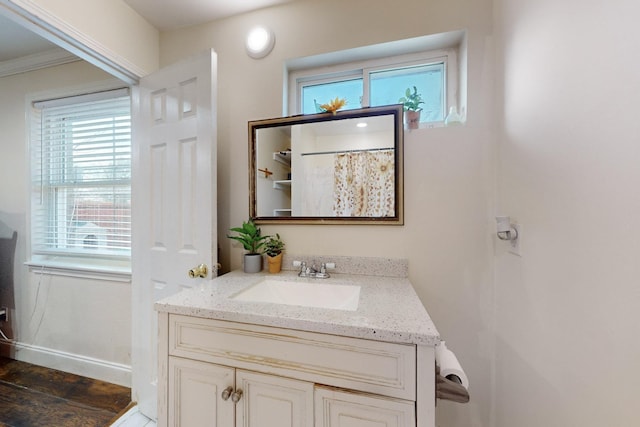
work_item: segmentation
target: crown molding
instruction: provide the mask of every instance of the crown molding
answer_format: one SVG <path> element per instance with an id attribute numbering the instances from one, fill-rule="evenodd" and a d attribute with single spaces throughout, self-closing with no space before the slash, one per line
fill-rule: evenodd
<path id="1" fill-rule="evenodd" d="M 75 62 L 81 60 L 77 56 L 72 54 L 61 48 L 55 48 L 50 50 L 29 55 L 19 58 L 0 62 L 0 78 L 17 74 L 55 66 Z"/>

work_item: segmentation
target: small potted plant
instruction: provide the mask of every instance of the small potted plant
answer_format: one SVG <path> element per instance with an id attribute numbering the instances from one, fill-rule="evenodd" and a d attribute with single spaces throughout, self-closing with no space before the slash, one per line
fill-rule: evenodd
<path id="1" fill-rule="evenodd" d="M 243 268 L 245 273 L 256 273 L 262 271 L 262 255 L 260 251 L 262 247 L 263 247 L 268 236 L 262 236 L 260 228 L 250 219 L 247 221 L 242 223 L 242 227 L 234 227 L 229 230 L 237 233 L 237 235 L 227 235 L 228 238 L 239 241 L 247 252 L 244 256 Z"/>
<path id="2" fill-rule="evenodd" d="M 418 93 L 416 86 L 413 86 L 413 91 L 412 93 L 411 88 L 407 88 L 404 96 L 399 99 L 399 102 L 403 104 L 406 118 L 407 124 L 410 129 L 416 129 L 419 127 L 420 117 L 420 113 L 422 110 L 421 104 L 424 104 L 421 94 Z"/>
<path id="3" fill-rule="evenodd" d="M 269 236 L 265 242 L 264 247 L 264 252 L 267 256 L 268 267 L 269 269 L 269 273 L 279 273 L 281 269 L 282 263 L 282 252 L 285 245 L 278 233 L 274 236 Z"/>
<path id="4" fill-rule="evenodd" d="M 327 103 L 319 105 L 320 109 L 325 112 L 330 112 L 335 115 L 336 115 L 337 111 L 342 108 L 347 104 L 347 100 L 344 98 L 335 97 L 337 98 L 331 100 Z"/>

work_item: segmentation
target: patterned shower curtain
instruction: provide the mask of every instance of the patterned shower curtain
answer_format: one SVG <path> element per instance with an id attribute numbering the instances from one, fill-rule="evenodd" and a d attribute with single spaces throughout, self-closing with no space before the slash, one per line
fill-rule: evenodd
<path id="1" fill-rule="evenodd" d="M 336 216 L 367 217 L 394 217 L 395 209 L 394 193 L 395 189 L 394 154 L 393 149 L 384 151 L 367 151 L 336 154 L 334 160 L 335 165 L 334 188 L 334 202 L 333 211 Z"/>

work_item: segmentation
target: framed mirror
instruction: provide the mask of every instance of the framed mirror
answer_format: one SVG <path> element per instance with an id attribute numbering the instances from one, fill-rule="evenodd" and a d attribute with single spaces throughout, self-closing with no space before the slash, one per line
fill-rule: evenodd
<path id="1" fill-rule="evenodd" d="M 248 123 L 249 149 L 250 216 L 256 223 L 321 224 L 378 224 L 403 225 L 403 105 L 393 105 L 352 110 L 252 121 Z"/>

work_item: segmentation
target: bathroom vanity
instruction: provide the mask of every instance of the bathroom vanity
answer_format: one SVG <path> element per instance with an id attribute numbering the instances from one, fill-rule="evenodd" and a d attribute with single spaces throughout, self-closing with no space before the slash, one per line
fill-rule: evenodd
<path id="1" fill-rule="evenodd" d="M 159 314 L 158 426 L 221 426 L 281 427 L 298 426 L 334 427 L 401 426 L 435 427 L 434 411 L 435 401 L 434 347 L 440 340 L 437 330 L 406 277 L 387 277 L 352 274 L 334 274 L 328 279 L 299 278 L 295 271 L 286 271 L 276 275 L 233 272 L 209 281 L 198 289 L 187 290 L 158 302 L 155 307 Z M 290 292 L 288 286 L 298 286 L 306 292 Z M 333 292 L 347 290 L 348 294 Z"/>

